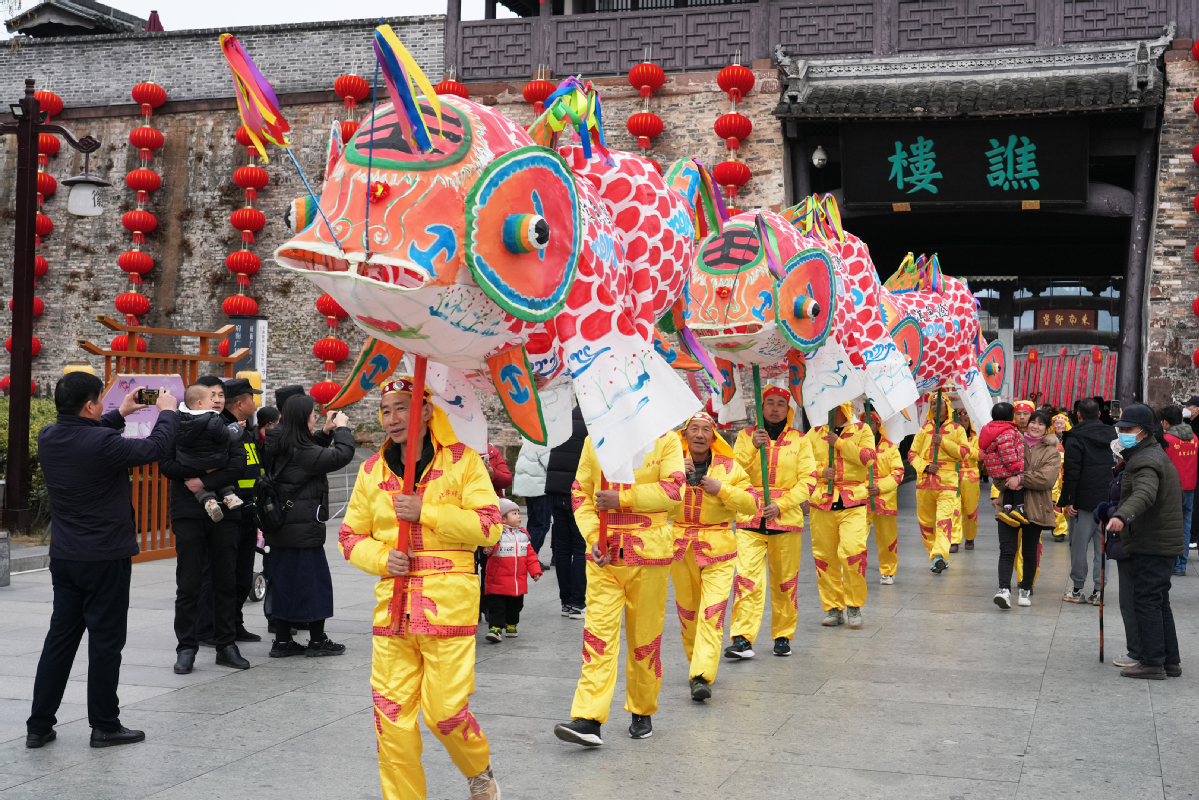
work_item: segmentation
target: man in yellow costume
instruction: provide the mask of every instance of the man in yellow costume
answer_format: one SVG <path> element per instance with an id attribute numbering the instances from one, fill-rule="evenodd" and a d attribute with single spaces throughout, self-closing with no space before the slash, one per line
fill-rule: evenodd
<path id="1" fill-rule="evenodd" d="M 682 502 L 670 515 L 674 532 L 674 561 L 671 572 L 684 649 L 690 664 L 689 679 L 692 700 L 701 701 L 711 698 L 711 686 L 718 670 L 729 594 L 733 582 L 737 543 L 732 524 L 737 519 L 750 520 L 758 505 L 747 490 L 750 485 L 747 473 L 735 462 L 732 449 L 716 432 L 715 421 L 706 412 L 698 412 L 680 433 L 683 444 L 686 479 Z"/>
<path id="2" fill-rule="evenodd" d="M 373 667 L 371 680 L 383 796 L 388 800 L 426 798 L 425 776 L 420 762 L 422 745 L 416 712 L 423 711 L 426 725 L 445 747 L 454 763 L 467 778 L 472 800 L 501 798 L 489 762 L 489 743 L 468 706 L 475 687 L 475 651 L 480 595 L 474 564 L 475 547 L 496 545 L 502 530 L 498 501 L 481 456 L 458 441 L 444 412 L 434 406 L 425 392 L 418 432 L 420 445 L 414 495 L 402 494 L 413 381 L 402 377 L 383 386 L 380 419 L 389 438 L 380 452 L 362 464 L 339 536 L 339 545 L 347 561 L 380 579 L 375 588 Z M 411 525 L 406 552 L 397 548 L 401 525 Z"/>
<path id="3" fill-rule="evenodd" d="M 855 421 L 852 406 L 845 402 L 832 412 L 831 423 L 813 427 L 806 435 L 815 458 L 814 483 L 810 498 L 812 550 L 818 573 L 818 589 L 826 616 L 822 623 L 826 626 L 846 625 L 853 630 L 863 627 L 861 609 L 867 597 L 867 540 L 869 525 L 867 504 L 869 470 L 877 461 L 874 438 L 867 424 Z"/>
<path id="4" fill-rule="evenodd" d="M 958 493 L 958 463 L 970 455 L 970 445 L 963 428 L 954 421 L 948 400 L 941 391 L 930 397 L 927 421 L 915 436 L 909 452 L 909 459 L 917 473 L 917 520 L 931 563 L 930 569 L 937 575 L 948 567 L 946 556 L 954 539 L 961 536 L 961 503 Z"/>
<path id="5" fill-rule="evenodd" d="M 754 657 L 752 644 L 760 628 L 768 586 L 771 598 L 773 651 L 776 656 L 791 656 L 790 643 L 795 631 L 798 617 L 798 579 L 801 559 L 804 504 L 808 501 L 814 463 L 810 444 L 801 431 L 794 428 L 789 392 L 776 386 L 766 386 L 762 394 L 763 420 L 761 425 L 744 429 L 738 434 L 734 449 L 735 461 L 748 474 L 757 508 L 751 521 L 737 526 L 737 560 L 733 592 L 734 606 L 731 628 L 732 643 L 724 652 L 725 658 L 746 659 Z M 764 504 L 760 448 L 765 448 L 771 503 Z"/>
<path id="6" fill-rule="evenodd" d="M 950 553 L 958 552 L 958 546 L 964 542 L 965 550 L 973 550 L 978 528 L 978 510 L 981 475 L 979 467 L 980 449 L 979 438 L 965 409 L 956 409 L 954 413 L 957 421 L 963 428 L 970 448 L 968 455 L 958 463 L 959 489 L 961 524 L 950 547 Z"/>
<path id="7" fill-rule="evenodd" d="M 576 523 L 589 547 L 582 671 L 572 705 L 570 722 L 555 726 L 557 738 L 586 746 L 602 746 L 601 725 L 607 720 L 615 689 L 623 611 L 628 652 L 626 656 L 626 709 L 633 715 L 628 735 L 634 739 L 650 738 L 662 676 L 661 643 L 670 567 L 673 562 L 673 534 L 666 517 L 681 503 L 685 474 L 682 448 L 678 434 L 671 432 L 659 437 L 634 474 L 635 483 L 614 483 L 603 489 L 601 468 L 590 437 L 584 442 L 572 494 Z M 601 513 L 606 517 L 606 541 L 601 542 Z"/>
<path id="8" fill-rule="evenodd" d="M 875 438 L 876 459 L 873 468 L 873 481 L 868 487 L 869 500 L 867 504 L 870 521 L 873 525 L 874 535 L 879 557 L 880 585 L 893 585 L 898 563 L 897 550 L 897 491 L 904 478 L 904 464 L 898 448 L 887 436 L 877 412 L 871 411 L 869 415 L 870 428 Z"/>

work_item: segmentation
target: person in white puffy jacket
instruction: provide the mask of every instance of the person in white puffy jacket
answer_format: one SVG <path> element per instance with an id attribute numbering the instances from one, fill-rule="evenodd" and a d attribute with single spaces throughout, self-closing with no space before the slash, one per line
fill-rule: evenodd
<path id="1" fill-rule="evenodd" d="M 522 446 L 516 462 L 513 485 L 511 490 L 514 495 L 525 498 L 528 516 L 528 533 L 534 552 L 539 552 L 551 527 L 552 517 L 552 499 L 546 495 L 546 477 L 551 448 L 525 440 Z"/>

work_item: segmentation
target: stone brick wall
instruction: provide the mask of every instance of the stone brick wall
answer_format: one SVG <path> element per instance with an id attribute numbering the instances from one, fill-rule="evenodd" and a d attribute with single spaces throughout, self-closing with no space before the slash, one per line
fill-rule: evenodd
<path id="1" fill-rule="evenodd" d="M 40 88 L 50 88 L 62 97 L 68 108 L 131 103 L 130 90 L 136 82 L 149 79 L 165 88 L 171 101 L 231 97 L 231 76 L 217 44 L 220 33 L 234 34 L 278 93 L 331 90 L 333 78 L 350 71 L 369 77 L 375 67 L 371 33 L 378 24 L 377 18 L 282 25 L 41 39 L 17 37 L 0 49 L 0 96 L 14 102 L 24 92 L 24 78 L 35 77 Z M 386 18 L 430 79 L 440 80 L 443 60 L 444 15 Z"/>
<path id="2" fill-rule="evenodd" d="M 1192 303 L 1199 294 L 1199 268 L 1193 255 L 1199 240 L 1199 217 L 1192 204 L 1199 193 L 1199 168 L 1192 156 L 1192 148 L 1199 143 L 1199 117 L 1191 106 L 1199 90 L 1199 65 L 1186 53 L 1174 51 L 1166 64 L 1167 80 L 1163 125 L 1159 155 L 1158 204 L 1154 236 L 1149 291 L 1149 321 L 1147 402 L 1155 408 L 1185 399 L 1199 390 L 1199 372 L 1191 359 L 1199 344 L 1199 319 L 1192 310 Z"/>

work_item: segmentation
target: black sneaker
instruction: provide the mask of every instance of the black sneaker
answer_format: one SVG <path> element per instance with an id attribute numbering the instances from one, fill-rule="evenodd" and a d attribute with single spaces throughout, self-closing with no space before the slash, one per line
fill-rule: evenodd
<path id="1" fill-rule="evenodd" d="M 930 568 L 932 572 L 939 574 L 947 568 L 948 564 L 941 556 L 937 556 L 934 560 Z"/>
<path id="2" fill-rule="evenodd" d="M 959 545 L 955 543 L 952 543 L 949 548 L 949 553 L 955 553 L 959 552 Z"/>
<path id="3" fill-rule="evenodd" d="M 753 658 L 755 654 L 752 648 L 752 643 L 744 637 L 739 635 L 733 637 L 732 644 L 724 650 L 724 657 L 731 659 L 744 659 Z"/>
<path id="4" fill-rule="evenodd" d="M 973 540 L 966 540 L 964 543 L 964 550 L 975 550 L 975 544 Z"/>
<path id="5" fill-rule="evenodd" d="M 294 641 L 290 641 L 284 642 L 274 641 L 268 655 L 272 658 L 283 658 L 298 655 L 304 655 L 307 651 L 306 647 Z"/>
<path id="6" fill-rule="evenodd" d="M 777 656 L 788 656 L 792 655 L 792 650 L 790 647 L 788 638 L 783 637 L 774 639 L 773 653 Z"/>
<path id="7" fill-rule="evenodd" d="M 601 724 L 593 720 L 587 719 L 575 719 L 570 722 L 555 726 L 554 733 L 560 740 L 589 747 L 597 747 L 603 744 L 601 736 Z"/>
<path id="8" fill-rule="evenodd" d="M 344 654 L 346 650 L 345 645 L 335 643 L 327 637 L 322 642 L 314 642 L 310 641 L 306 649 L 306 657 L 312 657 L 336 656 Z"/>
<path id="9" fill-rule="evenodd" d="M 703 701 L 711 698 L 712 694 L 709 683 L 702 677 L 690 678 L 690 688 L 692 701 Z M 643 737 L 633 736 L 633 738 L 645 738 Z M 649 717 L 642 717 L 648 721 Z M 630 728 L 630 733 L 632 736 L 632 728 Z M 634 715 L 635 720 L 637 715 Z"/>
<path id="10" fill-rule="evenodd" d="M 26 748 L 40 748 L 56 739 L 56 731 L 52 729 L 47 733 L 43 734 L 31 733 L 27 733 L 26 744 Z"/>
<path id="11" fill-rule="evenodd" d="M 650 715 L 644 715 L 633 714 L 631 723 L 629 729 L 630 738 L 637 739 L 645 739 L 652 736 L 652 720 Z"/>
<path id="12" fill-rule="evenodd" d="M 561 608 L 561 615 L 565 617 L 569 617 L 573 607 L 568 604 L 563 604 Z"/>
<path id="13" fill-rule="evenodd" d="M 262 641 L 262 637 L 260 635 L 250 632 L 243 626 L 238 626 L 236 630 L 235 637 L 235 642 L 258 642 Z"/>
<path id="14" fill-rule="evenodd" d="M 1056 542 L 1063 542 L 1067 539 L 1065 533 L 1060 535 L 1054 535 L 1052 539 Z"/>

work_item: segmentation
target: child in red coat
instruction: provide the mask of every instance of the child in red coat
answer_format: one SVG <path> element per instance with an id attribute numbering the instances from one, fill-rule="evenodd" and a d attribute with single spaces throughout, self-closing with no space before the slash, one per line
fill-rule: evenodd
<path id="1" fill-rule="evenodd" d="M 499 643 L 502 635 L 512 638 L 518 637 L 517 626 L 527 588 L 527 577 L 531 574 L 535 583 L 542 575 L 539 560 L 526 530 L 521 527 L 521 516 L 517 504 L 506 498 L 501 498 L 499 503 L 504 525 L 499 543 L 482 551 L 488 556 L 484 589 L 484 603 L 489 629 L 486 640 L 493 643 Z"/>

